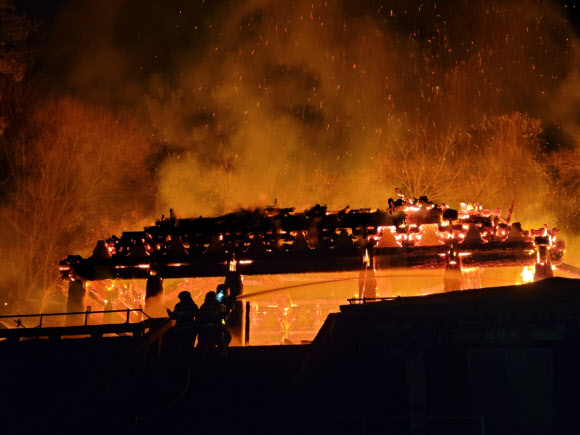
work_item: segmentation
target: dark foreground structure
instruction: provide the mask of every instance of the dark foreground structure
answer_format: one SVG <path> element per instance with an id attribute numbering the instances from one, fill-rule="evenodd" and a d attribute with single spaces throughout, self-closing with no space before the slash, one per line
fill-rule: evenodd
<path id="1" fill-rule="evenodd" d="M 551 278 L 533 284 L 457 292 L 340 307 L 341 311 L 330 316 L 312 344 L 299 346 L 241 347 L 230 349 L 229 358 L 200 360 L 194 355 L 180 355 L 158 345 L 163 323 L 142 336 L 0 342 L 0 393 L 2 397 L 0 420 L 3 433 L 115 434 L 172 433 L 379 434 L 580 434 L 580 280 Z"/>

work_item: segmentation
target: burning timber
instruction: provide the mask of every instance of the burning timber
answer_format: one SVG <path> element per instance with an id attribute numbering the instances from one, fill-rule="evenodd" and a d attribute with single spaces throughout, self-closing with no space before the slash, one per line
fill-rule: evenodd
<path id="1" fill-rule="evenodd" d="M 147 278 L 153 273 L 165 278 L 224 276 L 231 271 L 247 275 L 278 274 L 359 270 L 372 267 L 378 269 L 399 267 L 461 269 L 461 267 L 535 265 L 538 277 L 552 276 L 552 265 L 561 264 L 565 243 L 557 238 L 558 230 L 545 225 L 539 229 L 524 230 L 518 222 L 511 223 L 513 202 L 506 217 L 502 217 L 500 209 L 489 210 L 479 205 L 463 205 L 458 209 L 433 203 L 425 197 L 409 200 L 397 190 L 398 199 L 389 199 L 387 209 L 344 209 L 332 212 L 320 204 L 299 213 L 292 208 L 265 207 L 252 210 L 241 210 L 221 216 L 178 219 L 172 214 L 139 232 L 128 232 L 98 242 L 90 258 L 71 255 L 59 263 L 62 279 L 69 280 L 77 278 L 89 280 Z"/>

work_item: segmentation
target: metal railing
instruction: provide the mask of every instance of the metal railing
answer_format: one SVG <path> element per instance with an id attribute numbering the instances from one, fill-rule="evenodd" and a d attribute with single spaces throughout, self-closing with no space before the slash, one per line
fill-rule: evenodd
<path id="1" fill-rule="evenodd" d="M 72 338 L 83 338 L 88 337 L 98 339 L 108 336 L 132 336 L 135 340 L 159 327 L 161 321 L 168 321 L 168 318 L 152 318 L 140 309 L 135 309 L 94 311 L 89 308 L 83 312 L 57 313 L 49 313 L 0 316 L 0 320 L 14 318 L 17 326 L 12 328 L 0 328 L 0 341 L 6 340 L 18 342 L 22 339 L 32 339 L 47 338 L 51 340 L 59 340 L 65 337 Z M 111 313 L 117 314 L 125 313 L 124 322 L 115 323 L 107 322 L 105 318 L 102 323 L 96 323 L 89 324 L 89 318 L 91 314 L 101 314 L 105 315 Z M 55 316 L 66 316 L 65 325 L 57 326 L 43 325 L 43 319 Z M 39 324 L 33 327 L 27 327 L 22 324 L 22 318 L 39 318 Z M 84 325 L 79 323 L 71 324 L 69 316 L 84 316 Z M 131 313 L 138 313 L 140 317 L 131 323 Z M 146 315 L 146 319 L 142 319 L 141 314 Z"/>
<path id="2" fill-rule="evenodd" d="M 346 300 L 352 305 L 353 304 L 363 304 L 367 302 L 392 301 L 391 300 L 397 299 L 393 297 L 372 298 L 366 298 L 362 297 L 364 298 L 350 298 Z"/>
<path id="3" fill-rule="evenodd" d="M 28 314 L 0 316 L 0 319 L 5 319 L 16 318 L 17 327 L 27 328 L 22 323 L 20 319 L 23 318 L 39 318 L 39 324 L 33 328 L 42 328 L 44 318 L 58 316 L 69 316 L 84 315 L 84 326 L 87 326 L 90 315 L 95 314 L 124 313 L 126 313 L 126 318 L 125 323 L 130 323 L 130 314 L 133 312 L 138 312 L 148 318 L 150 318 L 143 310 L 142 308 L 135 309 L 115 310 L 92 311 L 91 306 L 88 306 L 86 311 L 82 312 L 51 313 Z"/>

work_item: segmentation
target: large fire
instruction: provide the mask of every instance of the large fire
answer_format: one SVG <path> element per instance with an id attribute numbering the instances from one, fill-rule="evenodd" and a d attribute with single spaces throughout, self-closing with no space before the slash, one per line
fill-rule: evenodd
<path id="1" fill-rule="evenodd" d="M 464 271 L 501 253 L 490 249 L 450 254 L 446 245 L 466 240 L 485 245 L 521 243 L 516 262 L 529 261 L 536 274 L 548 273 L 547 257 L 563 252 L 553 228 L 543 229 L 544 222 L 553 222 L 567 238 L 570 260 L 573 236 L 579 232 L 580 186 L 577 104 L 579 92 L 577 34 L 567 10 L 547 0 L 489 0 L 432 2 L 301 0 L 283 4 L 270 0 L 185 2 L 178 0 L 136 2 L 132 0 L 104 5 L 84 0 L 55 11 L 39 40 L 48 42 L 37 51 L 24 45 L 34 26 L 13 19 L 30 6 L 0 7 L 1 21 L 21 23 L 7 29 L 0 44 L 2 97 L 0 107 L 1 192 L 1 290 L 6 299 L 27 300 L 59 292 L 54 266 L 68 251 L 90 255 L 94 239 L 104 239 L 112 232 L 141 227 L 172 206 L 177 216 L 218 216 L 241 207 L 252 209 L 275 200 L 302 210 L 316 203 L 328 205 L 328 210 L 372 208 L 388 215 L 386 199 L 397 185 L 411 198 L 427 196 L 434 202 L 448 201 L 459 212 L 459 222 L 403 223 L 386 220 L 361 237 L 375 249 L 412 249 L 418 262 L 425 251 L 436 251 L 436 265 L 460 261 Z M 308 228 L 287 229 L 280 243 L 287 246 L 298 236 L 309 246 L 314 242 Z M 118 277 L 133 275 L 136 268 L 147 277 L 150 263 L 117 264 Z M 498 204 L 505 208 L 513 200 L 517 203 L 514 219 L 475 204 Z M 169 241 L 144 239 L 142 249 L 150 255 Z M 430 213 L 416 204 L 401 204 L 393 212 Z M 108 242 L 109 255 L 118 256 L 126 247 Z M 263 260 L 239 265 L 240 270 L 259 270 Z M 209 245 L 195 246 L 185 239 L 181 243 L 186 251 L 207 249 Z M 40 51 L 36 69 L 23 61 Z M 165 266 L 182 271 L 185 262 L 176 260 Z M 345 228 L 346 236 L 357 241 L 357 228 Z M 368 259 L 380 264 L 385 258 L 379 250 Z M 514 228 L 513 220 L 529 223 L 530 230 Z M 536 253 L 536 237 L 545 239 Z M 473 206 L 458 207 L 462 199 Z M 468 279 L 477 283 L 476 271 Z"/>
<path id="2" fill-rule="evenodd" d="M 201 304 L 204 295 L 230 274 L 242 273 L 244 291 L 237 296 L 249 313 L 250 344 L 294 343 L 311 340 L 328 314 L 351 299 L 362 301 L 401 296 L 415 296 L 440 292 L 521 283 L 552 276 L 564 253 L 564 242 L 558 238 L 558 230 L 545 225 L 539 229 L 524 230 L 519 222 L 511 222 L 514 206 L 513 202 L 504 218 L 501 209 L 487 209 L 479 204 L 461 204 L 459 209 L 433 203 L 426 198 L 408 198 L 397 189 L 398 199 L 389 199 L 387 209 L 344 209 L 332 211 L 318 205 L 303 212 L 272 207 L 238 211 L 215 218 L 178 219 L 172 214 L 140 232 L 127 232 L 98 243 L 89 259 L 71 256 L 61 262 L 61 274 L 65 279 L 84 279 L 95 304 L 102 304 L 107 309 L 145 307 L 148 313 L 154 315 L 153 303 L 167 306 L 174 303 L 179 292 L 186 290 Z M 148 278 L 152 272 L 164 280 L 163 293 L 151 296 L 139 281 Z"/>

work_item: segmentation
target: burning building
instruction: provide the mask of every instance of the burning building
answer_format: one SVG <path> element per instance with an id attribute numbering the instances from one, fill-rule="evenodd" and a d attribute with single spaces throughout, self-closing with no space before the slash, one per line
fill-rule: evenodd
<path id="1" fill-rule="evenodd" d="M 14 267 L 6 293 L 17 287 L 19 298 L 38 297 L 39 305 L 56 289 L 54 265 L 69 252 L 89 254 L 86 239 L 104 239 L 133 225 L 139 229 L 172 205 L 185 216 L 219 216 L 242 205 L 250 208 L 276 197 L 300 211 L 318 202 L 334 210 L 344 206 L 383 208 L 391 190 L 398 185 L 409 195 L 458 204 L 459 200 L 506 206 L 515 198 L 519 219 L 536 228 L 551 221 L 566 234 L 567 244 L 578 231 L 578 168 L 567 163 L 577 161 L 577 36 L 566 12 L 548 1 L 434 2 L 411 6 L 401 2 L 299 1 L 281 7 L 278 1 L 188 2 L 171 0 L 166 6 L 150 1 L 108 2 L 106 7 L 85 1 L 73 8 L 64 7 L 46 29 L 49 43 L 37 68 L 50 92 L 35 92 L 21 97 L 24 111 L 12 110 L 7 97 L 2 99 L 2 113 L 16 113 L 24 121 L 2 135 L 7 182 L 2 184 L 7 225 L 1 239 Z M 423 225 L 422 234 L 387 230 L 399 241 L 389 248 L 424 248 L 445 230 Z M 396 296 L 401 283 L 381 289 L 386 280 L 377 279 L 378 296 Z M 347 238 L 358 238 L 357 228 L 345 229 Z M 130 293 L 138 286 L 127 282 L 119 288 Z M 259 267 L 257 259 L 244 270 Z M 372 263 L 382 260 L 370 252 Z M 477 282 L 477 270 L 468 279 Z M 461 258 L 465 268 L 472 259 Z M 63 179 L 76 181 L 63 187 Z M 315 240 L 308 234 L 309 248 Z M 24 88 L 37 82 L 29 79 Z"/>
<path id="2" fill-rule="evenodd" d="M 413 287 L 414 295 L 497 285 L 486 281 L 483 271 L 507 269 L 518 270 L 505 284 L 510 284 L 553 276 L 553 268 L 562 262 L 565 246 L 554 227 L 524 230 L 520 223 L 511 221 L 513 202 L 504 218 L 500 209 L 489 210 L 478 204 L 463 204 L 457 209 L 429 201 L 427 197 L 408 198 L 397 189 L 398 198 L 389 200 L 386 209 L 345 209 L 331 211 L 320 204 L 301 212 L 276 206 L 237 211 L 218 217 L 177 219 L 173 212 L 142 231 L 125 233 L 98 242 L 91 257 L 70 256 L 60 262 L 61 277 L 69 282 L 69 303 L 86 292 L 87 282 L 93 297 L 110 308 L 114 299 L 133 309 L 144 303 L 146 312 L 153 316 L 164 316 L 163 305 L 173 300 L 178 292 L 187 288 L 197 300 L 224 278 L 232 293 L 238 298 L 240 322 L 251 323 L 256 333 L 273 330 L 272 342 L 312 339 L 328 313 L 350 298 L 356 302 L 399 295 L 402 288 Z M 421 278 L 409 286 L 395 280 L 402 278 L 407 280 Z M 265 337 L 254 337 L 255 342 L 271 342 Z M 138 280 L 146 280 L 145 288 L 138 288 Z M 290 338 L 292 328 L 302 331 Z"/>

